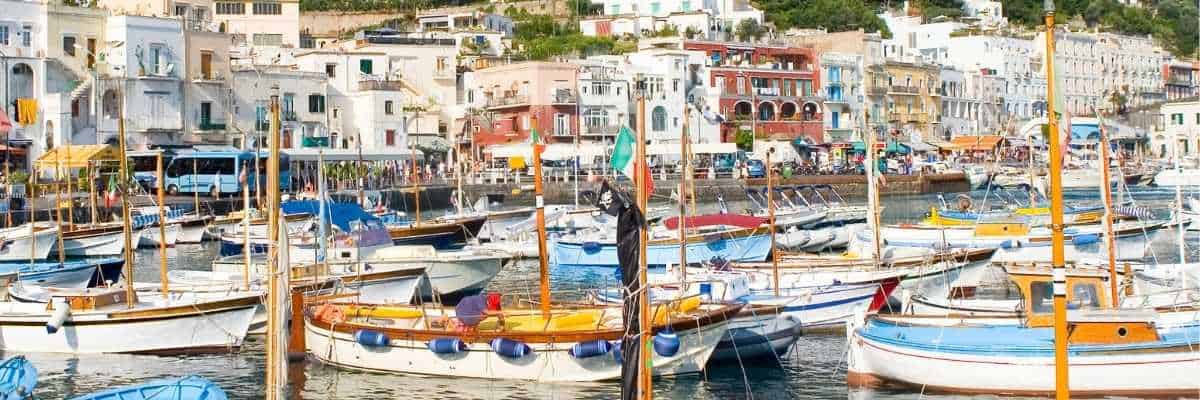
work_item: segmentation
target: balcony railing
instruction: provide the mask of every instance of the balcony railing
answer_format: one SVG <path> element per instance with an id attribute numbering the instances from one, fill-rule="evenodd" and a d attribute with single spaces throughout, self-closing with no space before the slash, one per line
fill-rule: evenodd
<path id="1" fill-rule="evenodd" d="M 398 91 L 403 90 L 403 85 L 402 81 L 372 80 L 363 80 L 358 82 L 358 90 L 363 91 L 377 90 L 384 91 Z"/>
<path id="2" fill-rule="evenodd" d="M 919 93 L 919 87 L 894 85 L 890 87 L 890 91 L 894 93 L 915 94 Z"/>
<path id="3" fill-rule="evenodd" d="M 757 87 L 753 89 L 758 96 L 780 96 L 780 89 L 776 87 Z"/>
<path id="4" fill-rule="evenodd" d="M 487 100 L 486 105 L 488 108 L 511 107 L 511 106 L 526 105 L 529 103 L 529 97 L 526 95 L 514 95 L 508 96 L 492 97 Z"/>
<path id="5" fill-rule="evenodd" d="M 614 125 L 585 125 L 583 135 L 602 135 L 615 136 L 621 127 Z"/>
<path id="6" fill-rule="evenodd" d="M 298 117 L 296 112 L 294 111 L 285 111 L 281 113 L 282 115 L 282 120 L 291 122 L 298 121 Z"/>
<path id="7" fill-rule="evenodd" d="M 577 98 L 572 91 L 558 91 L 551 96 L 551 104 L 573 104 L 577 102 Z"/>
<path id="8" fill-rule="evenodd" d="M 209 121 L 205 121 L 201 120 L 198 126 L 198 130 L 205 131 L 217 131 L 226 129 L 226 123 L 221 123 Z"/>
<path id="9" fill-rule="evenodd" d="M 871 86 L 867 88 L 867 93 L 871 95 L 884 95 L 888 93 L 888 88 L 884 86 Z"/>

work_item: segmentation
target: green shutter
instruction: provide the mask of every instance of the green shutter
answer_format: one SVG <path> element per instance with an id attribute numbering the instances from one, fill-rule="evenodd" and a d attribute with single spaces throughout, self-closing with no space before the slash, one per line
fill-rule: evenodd
<path id="1" fill-rule="evenodd" d="M 360 62 L 360 71 L 365 74 L 369 75 L 373 73 L 373 65 L 372 60 L 368 59 L 361 59 Z"/>

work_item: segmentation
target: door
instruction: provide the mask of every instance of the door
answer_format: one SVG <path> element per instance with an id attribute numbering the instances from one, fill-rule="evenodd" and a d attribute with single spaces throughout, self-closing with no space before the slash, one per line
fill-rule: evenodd
<path id="1" fill-rule="evenodd" d="M 204 79 L 212 79 L 212 71 L 211 67 L 212 59 L 212 52 L 201 52 L 200 62 L 201 76 Z"/>
<path id="2" fill-rule="evenodd" d="M 87 41 L 87 68 L 94 68 L 95 61 L 95 54 L 97 50 L 97 40 L 94 38 L 88 38 Z"/>
<path id="3" fill-rule="evenodd" d="M 212 103 L 208 102 L 202 102 L 200 105 L 200 130 L 206 130 L 211 129 Z"/>
<path id="4" fill-rule="evenodd" d="M 833 111 L 835 112 L 831 112 L 831 128 L 834 129 L 838 129 L 840 125 L 839 120 L 839 112 Z"/>

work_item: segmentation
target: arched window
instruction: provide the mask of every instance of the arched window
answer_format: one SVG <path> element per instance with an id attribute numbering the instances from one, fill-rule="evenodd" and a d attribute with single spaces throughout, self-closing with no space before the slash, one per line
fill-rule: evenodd
<path id="1" fill-rule="evenodd" d="M 652 116 L 652 131 L 665 131 L 667 123 L 667 117 L 666 113 L 665 108 L 661 106 L 658 106 L 653 109 Z"/>

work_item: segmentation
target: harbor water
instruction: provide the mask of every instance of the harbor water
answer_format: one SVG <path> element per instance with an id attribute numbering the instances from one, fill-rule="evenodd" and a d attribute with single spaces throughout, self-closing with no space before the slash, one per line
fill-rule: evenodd
<path id="1" fill-rule="evenodd" d="M 919 388 L 897 388 L 848 391 L 845 381 L 846 338 L 843 333 L 807 334 L 787 354 L 774 359 L 758 359 L 712 367 L 702 374 L 655 380 L 656 398 L 669 399 L 798 399 L 859 398 L 895 399 L 926 398 L 970 398 L 922 393 Z M 26 354 L 41 372 L 37 396 L 43 399 L 60 399 L 163 376 L 202 375 L 223 387 L 232 399 L 258 399 L 263 397 L 264 358 L 262 337 L 252 337 L 244 347 L 226 354 L 191 356 L 83 355 Z M 292 364 L 289 376 L 293 399 L 611 399 L 620 396 L 617 383 L 548 384 L 527 382 L 480 380 L 358 372 L 326 366 L 312 360 Z M 883 222 L 917 222 L 937 200 L 937 195 L 885 196 Z M 488 289 L 507 293 L 536 294 L 537 262 L 523 262 L 507 266 Z M 613 284 L 613 271 L 556 269 L 551 278 L 556 291 L 571 292 Z M 201 245 L 179 245 L 168 250 L 170 268 L 207 270 L 220 247 L 214 242 Z M 1174 200 L 1173 190 L 1137 187 L 1129 194 L 1138 206 L 1146 207 L 1164 218 Z M 159 250 L 142 249 L 137 252 L 136 279 L 145 282 L 158 281 Z M 1173 262 L 1177 260 L 1174 229 L 1160 236 L 1148 261 Z M 1067 193 L 1067 202 L 1098 203 L 1097 191 Z M 1189 252 L 1194 252 L 1199 239 L 1194 232 L 1187 235 Z M 730 211 L 740 211 L 746 204 L 731 201 Z M 716 204 L 706 204 L 704 209 L 715 210 Z M 973 194 L 978 202 L 982 191 Z"/>

